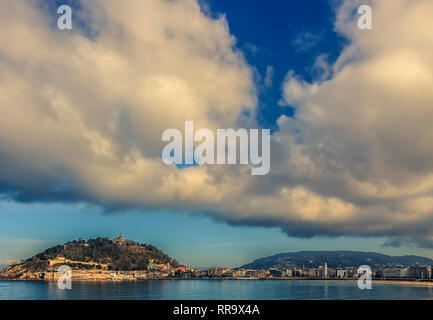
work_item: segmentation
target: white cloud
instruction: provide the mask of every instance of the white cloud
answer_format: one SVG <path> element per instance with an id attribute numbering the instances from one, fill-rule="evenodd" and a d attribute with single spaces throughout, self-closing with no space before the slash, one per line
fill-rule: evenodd
<path id="1" fill-rule="evenodd" d="M 191 120 L 200 127 L 227 128 L 238 125 L 252 125 L 257 101 L 253 80 L 253 72 L 237 49 L 224 18 L 212 19 L 205 15 L 194 0 L 164 1 L 133 1 L 95 0 L 83 3 L 83 14 L 91 18 L 90 28 L 100 35 L 92 40 L 78 32 L 60 32 L 50 26 L 48 16 L 30 2 L 11 2 L 0 4 L 0 153 L 0 191 L 11 192 L 16 201 L 85 201 L 101 205 L 107 209 L 144 208 L 204 212 L 233 223 L 279 226 L 291 234 L 301 236 L 326 235 L 388 235 L 430 244 L 433 236 L 433 151 L 431 147 L 433 108 L 433 25 L 429 15 L 433 8 L 430 0 L 373 1 L 373 31 L 357 30 L 354 9 L 358 2 L 346 1 L 337 11 L 336 29 L 352 41 L 333 66 L 317 62 L 331 77 L 321 77 L 317 83 L 307 84 L 290 71 L 282 90 L 285 102 L 297 108 L 295 119 L 283 116 L 278 120 L 279 130 L 272 137 L 271 173 L 264 177 L 249 176 L 250 168 L 214 166 L 192 167 L 180 170 L 165 166 L 160 159 L 162 132 L 168 128 L 182 128 L 185 120 Z M 244 110 L 250 111 L 251 117 L 242 117 Z"/>
<path id="2" fill-rule="evenodd" d="M 334 76 L 329 81 L 309 85 L 290 74 L 284 87 L 284 94 L 287 103 L 297 106 L 296 120 L 281 120 L 281 131 L 286 132 L 292 128 L 299 129 L 298 139 L 302 144 L 291 143 L 290 159 L 287 179 L 301 183 L 312 191 L 326 198 L 334 197 L 352 206 L 351 213 L 344 214 L 340 220 L 340 233 L 349 230 L 363 234 L 395 233 L 404 235 L 418 232 L 417 237 L 429 237 L 433 232 L 430 227 L 433 216 L 433 211 L 429 204 L 433 199 L 433 150 L 431 146 L 433 127 L 429 124 L 433 118 L 433 38 L 424 31 L 433 27 L 425 12 L 433 12 L 433 4 L 427 0 L 411 1 L 400 0 L 393 2 L 373 1 L 374 26 L 372 31 L 366 32 L 358 29 L 352 14 L 359 2 L 346 1 L 338 11 L 336 25 L 337 30 L 349 36 L 352 43 L 341 55 L 334 67 Z"/>
<path id="3" fill-rule="evenodd" d="M 80 33 L 60 31 L 48 25 L 50 18 L 31 2 L 17 2 L 3 5 L 0 26 L 1 47 L 0 58 L 0 94 L 2 116 L 0 120 L 0 152 L 3 165 L 0 174 L 2 188 L 13 191 L 20 200 L 63 199 L 79 199 L 115 206 L 176 204 L 179 199 L 194 202 L 202 196 L 202 203 L 217 191 L 205 185 L 210 178 L 205 169 L 179 171 L 165 166 L 160 159 L 162 132 L 168 128 L 183 128 L 185 120 L 193 120 L 199 127 L 220 128 L 236 126 L 242 112 L 248 109 L 253 120 L 256 101 L 251 69 L 245 62 L 241 53 L 234 48 L 234 40 L 223 17 L 215 20 L 204 15 L 196 1 L 130 1 L 126 3 L 103 0 L 83 3 L 83 11 L 74 14 L 87 14 L 91 30 L 98 30 L 99 36 L 93 41 Z M 184 189 L 185 182 L 191 185 L 190 189 Z"/>

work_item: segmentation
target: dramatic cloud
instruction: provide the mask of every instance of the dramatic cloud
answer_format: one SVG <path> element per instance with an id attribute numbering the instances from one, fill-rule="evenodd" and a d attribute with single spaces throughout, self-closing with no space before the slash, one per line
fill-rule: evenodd
<path id="1" fill-rule="evenodd" d="M 433 239 L 433 150 L 432 146 L 433 130 L 433 35 L 430 31 L 433 25 L 427 14 L 433 10 L 433 2 L 424 0 L 415 1 L 399 0 L 391 3 L 384 1 L 373 1 L 374 26 L 372 31 L 362 31 L 357 28 L 353 13 L 361 1 L 347 1 L 337 11 L 336 28 L 353 42 L 342 54 L 333 67 L 333 78 L 322 83 L 307 84 L 290 73 L 284 87 L 284 96 L 287 103 L 297 107 L 295 119 L 280 118 L 281 137 L 291 143 L 287 170 L 285 175 L 287 183 L 304 187 L 324 199 L 337 199 L 346 210 L 331 229 L 343 233 L 357 233 L 369 235 L 392 234 L 425 243 Z M 322 215 L 323 220 L 331 221 L 327 215 Z M 298 130 L 296 135 L 290 135 L 294 130 Z"/>
<path id="2" fill-rule="evenodd" d="M 163 1 L 159 0 L 135 1 L 94 0 L 84 2 L 78 13 L 89 25 L 69 31 L 58 31 L 47 11 L 31 2 L 12 1 L 0 5 L 0 191 L 18 201 L 82 201 L 100 205 L 108 210 L 129 208 L 187 210 L 193 213 L 206 213 L 234 224 L 254 224 L 278 226 L 290 234 L 300 236 L 329 235 L 389 236 L 392 244 L 407 241 L 430 247 L 433 243 L 433 27 L 433 3 L 429 0 L 373 1 L 373 31 L 358 30 L 356 9 L 360 1 L 345 1 L 336 10 L 336 29 L 351 41 L 334 65 L 327 65 L 324 54 L 317 58 L 315 67 L 321 70 L 316 83 L 306 83 L 292 72 L 288 73 L 283 89 L 284 102 L 296 108 L 295 118 L 281 117 L 278 121 L 279 130 L 272 137 L 270 174 L 266 176 L 250 176 L 250 168 L 243 166 L 208 166 L 179 169 L 165 166 L 160 159 L 162 132 L 168 128 L 182 128 L 185 120 L 193 120 L 196 127 L 222 128 L 255 126 L 256 95 L 253 78 L 254 72 L 237 49 L 224 18 L 214 19 L 206 16 L 194 0 Z"/>
<path id="3" fill-rule="evenodd" d="M 193 120 L 197 126 L 211 128 L 228 128 L 240 122 L 245 125 L 252 121 L 239 115 L 246 110 L 254 118 L 255 97 L 251 71 L 240 53 L 234 49 L 234 40 L 223 17 L 215 20 L 204 15 L 195 0 L 171 1 L 83 1 L 81 10 L 74 12 L 78 19 L 88 21 L 85 29 L 98 36 L 94 39 L 85 36 L 82 30 L 60 31 L 50 23 L 57 15 L 55 7 L 51 13 L 32 2 L 15 2 L 1 5 L 0 100 L 2 115 L 0 122 L 0 174 L 1 188 L 19 200 L 81 200 L 99 203 L 105 206 L 129 206 L 171 203 L 175 205 L 187 199 L 207 202 L 209 197 L 218 194 L 208 183 L 210 178 L 204 169 L 182 171 L 165 166 L 160 160 L 162 132 L 168 128 L 183 128 L 185 120 Z"/>

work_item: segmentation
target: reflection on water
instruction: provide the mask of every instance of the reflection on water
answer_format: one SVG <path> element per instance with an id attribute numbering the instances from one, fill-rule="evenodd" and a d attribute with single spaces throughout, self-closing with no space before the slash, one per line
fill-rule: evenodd
<path id="1" fill-rule="evenodd" d="M 291 299 L 433 299 L 433 287 L 418 287 L 401 285 L 373 283 L 373 290 L 359 290 L 356 282 L 309 281 L 259 280 L 147 280 L 149 281 L 125 282 L 73 282 L 72 290 L 59 290 L 56 282 L 30 281 L 0 281 L 0 299 L 36 299 L 41 300 L 54 299 L 58 300 L 65 299 L 84 299 L 88 300 L 95 299 L 150 299 L 154 300 L 165 299 L 184 299 L 189 300 L 212 299 L 216 300 L 249 299 L 263 300 L 272 299 L 282 300 Z"/>

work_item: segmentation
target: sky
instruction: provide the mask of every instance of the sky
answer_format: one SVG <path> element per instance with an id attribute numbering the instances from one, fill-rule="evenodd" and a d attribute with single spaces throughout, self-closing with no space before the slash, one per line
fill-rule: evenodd
<path id="1" fill-rule="evenodd" d="M 292 116 L 295 112 L 290 108 L 283 109 L 278 105 L 281 98 L 281 87 L 287 74 L 288 70 L 292 70 L 307 81 L 311 81 L 318 76 L 317 71 L 313 69 L 315 61 L 319 55 L 327 55 L 326 59 L 330 64 L 336 60 L 348 40 L 334 31 L 334 25 L 335 15 L 332 9 L 332 2 L 328 0 L 286 1 L 274 1 L 270 3 L 243 0 L 237 1 L 212 1 L 205 2 L 209 11 L 215 15 L 222 14 L 226 16 L 232 34 L 236 37 L 237 45 L 244 53 L 248 63 L 256 69 L 262 81 L 259 94 L 260 102 L 257 118 L 262 127 L 275 129 L 277 119 L 282 115 Z M 270 66 L 272 71 L 269 85 L 266 85 L 265 80 Z"/>
<path id="2" fill-rule="evenodd" d="M 80 238 L 116 237 L 121 231 L 126 238 L 154 245 L 185 264 L 203 267 L 216 265 L 234 267 L 264 256 L 300 250 L 353 250 L 381 252 L 394 255 L 417 254 L 433 258 L 433 151 L 431 147 L 433 108 L 433 53 L 432 23 L 428 14 L 433 8 L 430 0 L 360 1 L 315 0 L 301 1 L 218 0 L 136 1 L 95 0 L 91 1 L 42 1 L 0 4 L 0 164 L 0 264 L 28 257 L 50 246 Z M 161 133 L 167 128 L 181 128 L 187 119 L 204 128 L 271 128 L 271 170 L 267 176 L 251 176 L 243 166 L 217 166 L 167 167 L 161 161 Z M 73 7 L 73 29 L 61 31 L 56 28 L 57 6 L 65 3 Z M 357 26 L 357 7 L 366 2 L 373 8 L 373 30 L 360 30 Z"/>

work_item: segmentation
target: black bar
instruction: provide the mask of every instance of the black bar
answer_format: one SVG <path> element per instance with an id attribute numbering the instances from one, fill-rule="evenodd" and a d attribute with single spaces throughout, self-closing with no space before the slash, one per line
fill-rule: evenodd
<path id="1" fill-rule="evenodd" d="M 125 315 L 118 320 L 132 317 L 138 319 L 181 319 L 265 319 L 308 319 L 312 317 L 349 319 L 361 316 L 376 318 L 380 314 L 384 314 L 388 318 L 415 311 L 421 315 L 424 308 L 426 312 L 431 310 L 433 306 L 433 301 L 327 301 L 323 300 L 305 301 L 252 301 L 248 300 L 210 301 L 206 300 L 194 301 L 163 300 L 157 301 L 145 300 L 135 301 L 123 300 L 109 301 L 105 300 L 83 301 L 74 300 L 64 301 L 52 301 L 0 301 L 0 307 L 3 314 L 8 314 L 10 310 L 14 315 L 28 315 L 34 317 L 39 314 L 49 318 L 63 316 L 81 318 L 96 317 L 102 319 L 119 313 Z M 183 307 L 182 314 L 175 314 L 179 307 Z M 186 309 L 195 314 L 185 314 Z M 204 317 L 202 311 L 206 307 L 206 312 Z"/>

